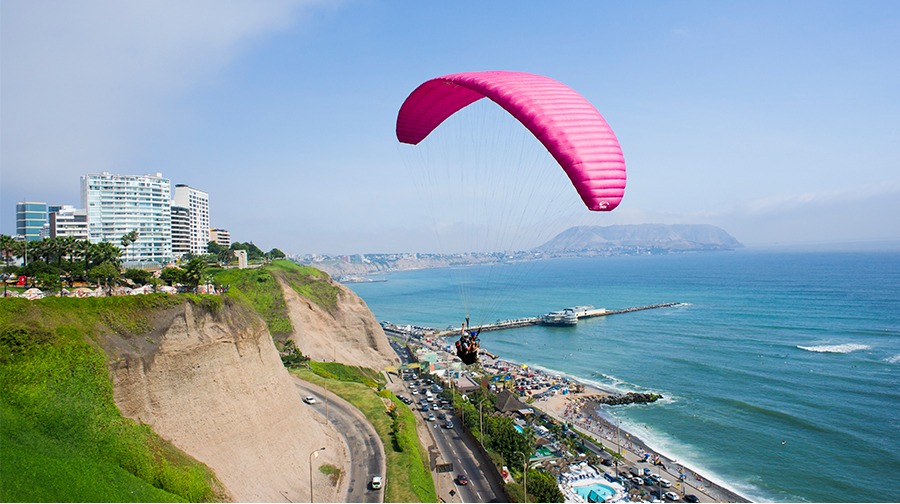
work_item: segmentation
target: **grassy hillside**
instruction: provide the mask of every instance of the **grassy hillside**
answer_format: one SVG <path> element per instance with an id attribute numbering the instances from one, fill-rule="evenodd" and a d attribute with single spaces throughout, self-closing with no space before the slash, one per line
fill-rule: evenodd
<path id="1" fill-rule="evenodd" d="M 206 309 L 217 309 L 223 303 L 220 298 L 159 295 L 80 299 L 50 298 L 31 302 L 19 299 L 0 299 L 0 475 L 0 499 L 4 502 L 24 501 L 41 502 L 104 502 L 206 501 L 217 500 L 216 489 L 221 487 L 209 469 L 158 436 L 147 426 L 121 416 L 114 402 L 106 355 L 95 342 L 100 329 L 127 338 L 144 337 L 152 329 L 154 315 L 187 301 Z"/>
<path id="2" fill-rule="evenodd" d="M 280 260 L 257 269 L 214 269 L 212 273 L 217 284 L 229 286 L 229 295 L 246 299 L 266 322 L 272 335 L 276 341 L 283 341 L 293 330 L 283 293 L 276 277 L 284 279 L 299 294 L 307 298 L 329 313 L 334 313 L 337 309 L 337 297 L 339 289 L 328 281 L 328 275 L 312 267 L 302 266 L 287 260 Z"/>

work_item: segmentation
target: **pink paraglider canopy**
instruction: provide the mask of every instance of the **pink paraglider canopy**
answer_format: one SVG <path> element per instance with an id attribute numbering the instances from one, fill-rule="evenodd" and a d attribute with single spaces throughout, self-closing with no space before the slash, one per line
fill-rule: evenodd
<path id="1" fill-rule="evenodd" d="M 594 211 L 610 211 L 620 203 L 624 193 L 626 175 L 624 158 L 616 136 L 600 113 L 583 97 L 562 83 L 540 75 L 506 71 L 483 71 L 452 74 L 426 81 L 411 93 L 400 108 L 396 129 L 398 140 L 403 143 L 418 144 L 446 119 L 459 110 L 484 97 L 491 99 L 521 122 L 547 149 L 565 171 L 587 207 Z"/>

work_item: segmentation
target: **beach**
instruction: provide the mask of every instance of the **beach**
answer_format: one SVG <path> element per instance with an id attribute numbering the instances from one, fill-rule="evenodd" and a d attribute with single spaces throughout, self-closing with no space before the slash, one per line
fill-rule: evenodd
<path id="1" fill-rule="evenodd" d="M 617 467 L 607 468 L 610 474 L 627 474 L 630 468 L 647 469 L 672 483 L 672 490 L 681 495 L 690 494 L 696 495 L 701 502 L 750 502 L 746 498 L 716 482 L 712 481 L 688 467 L 659 453 L 636 436 L 616 424 L 613 408 L 598 401 L 617 394 L 611 391 L 559 374 L 502 359 L 498 360 L 483 358 L 481 362 L 486 371 L 498 374 L 505 373 L 515 378 L 525 378 L 538 387 L 526 393 L 533 397 L 542 396 L 527 405 L 538 410 L 603 445 L 610 453 L 614 453 L 618 444 L 623 460 Z M 607 413 L 601 416 L 601 404 Z"/>

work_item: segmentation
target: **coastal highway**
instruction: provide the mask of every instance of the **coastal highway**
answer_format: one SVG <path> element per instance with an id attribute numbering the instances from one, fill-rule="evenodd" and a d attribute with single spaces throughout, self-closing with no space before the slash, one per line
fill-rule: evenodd
<path id="1" fill-rule="evenodd" d="M 373 490 L 368 486 L 373 475 L 385 475 L 385 458 L 383 446 L 375 431 L 359 410 L 347 402 L 333 394 L 328 394 L 327 419 L 344 439 L 351 459 L 348 474 L 344 476 L 349 482 L 345 502 L 364 502 L 368 503 L 383 502 L 383 489 Z M 294 382 L 301 397 L 310 395 L 317 399 L 317 403 L 312 405 L 304 404 L 319 413 L 324 421 L 326 408 L 324 390 L 320 387 L 294 378 Z"/>
<path id="2" fill-rule="evenodd" d="M 438 474 L 432 472 L 441 498 L 444 502 L 505 502 L 506 497 L 501 482 L 495 480 L 482 469 L 492 463 L 482 453 L 480 448 L 472 438 L 463 432 L 460 420 L 451 409 L 431 410 L 436 415 L 443 413 L 452 420 L 454 427 L 450 429 L 443 428 L 444 420 L 426 421 L 428 414 L 419 410 L 418 400 L 422 398 L 421 394 L 412 395 L 412 388 L 421 390 L 422 386 L 414 387 L 411 381 L 405 381 L 394 375 L 387 375 L 389 382 L 387 387 L 399 396 L 404 395 L 417 401 L 411 406 L 417 419 L 417 429 L 419 437 L 429 454 L 432 471 L 435 464 L 453 463 L 453 472 Z M 411 358 L 406 348 L 391 339 L 391 344 L 403 364 L 408 364 Z M 465 474 L 469 480 L 469 485 L 459 485 L 455 480 L 459 473 Z"/>

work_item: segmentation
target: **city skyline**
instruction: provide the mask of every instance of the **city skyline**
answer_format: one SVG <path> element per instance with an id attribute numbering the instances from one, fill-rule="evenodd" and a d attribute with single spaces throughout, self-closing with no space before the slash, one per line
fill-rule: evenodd
<path id="1" fill-rule="evenodd" d="M 0 233 L 13 234 L 16 201 L 76 202 L 78 177 L 88 172 L 166 173 L 170 178 L 216 195 L 211 209 L 237 241 L 253 241 L 265 249 L 277 246 L 288 253 L 452 252 L 467 245 L 481 227 L 438 212 L 423 218 L 426 201 L 475 187 L 423 186 L 415 179 L 393 132 L 398 107 L 422 81 L 454 72 L 501 69 L 544 74 L 572 87 L 600 110 L 621 141 L 629 174 L 623 202 L 614 212 L 599 215 L 568 205 L 554 223 L 516 227 L 517 246 L 532 246 L 573 224 L 693 223 L 718 225 L 749 246 L 900 241 L 900 182 L 896 136 L 900 122 L 900 29 L 900 7 L 891 2 L 758 2 L 743 4 L 700 2 L 643 5 L 573 2 L 564 7 L 527 2 L 514 9 L 473 3 L 415 6 L 373 2 L 161 3 L 133 5 L 83 1 L 72 5 L 13 1 L 2 4 L 2 156 L 0 160 Z M 486 216 L 523 203 L 515 193 L 476 200 Z M 439 228 L 467 240 L 435 248 L 434 230 Z"/>

